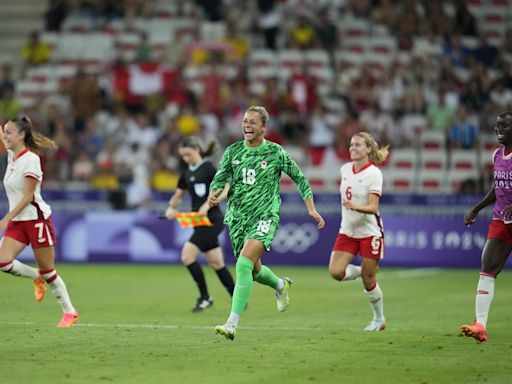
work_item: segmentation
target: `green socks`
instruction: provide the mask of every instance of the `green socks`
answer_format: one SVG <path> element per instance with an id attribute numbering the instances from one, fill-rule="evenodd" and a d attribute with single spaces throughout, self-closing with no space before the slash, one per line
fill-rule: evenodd
<path id="1" fill-rule="evenodd" d="M 231 312 L 242 314 L 249 300 L 252 291 L 253 283 L 253 278 L 252 274 L 254 267 L 254 265 L 251 260 L 241 255 L 236 262 L 236 282 L 234 291 L 233 296 L 232 308 Z"/>
<path id="2" fill-rule="evenodd" d="M 260 272 L 255 276 L 254 280 L 259 283 L 265 285 L 272 287 L 274 289 L 278 289 L 280 278 L 273 273 L 271 269 L 264 265 L 262 265 Z"/>

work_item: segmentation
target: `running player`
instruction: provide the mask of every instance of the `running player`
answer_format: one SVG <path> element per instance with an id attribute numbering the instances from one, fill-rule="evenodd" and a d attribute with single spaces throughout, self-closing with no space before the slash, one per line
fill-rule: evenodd
<path id="1" fill-rule="evenodd" d="M 373 313 L 373 319 L 364 331 L 380 331 L 385 329 L 386 325 L 383 306 L 383 295 L 376 278 L 379 262 L 383 256 L 384 244 L 384 238 L 382 222 L 379 213 L 379 204 L 382 191 L 383 179 L 381 171 L 375 165 L 385 160 L 388 155 L 388 147 L 380 148 L 372 136 L 365 132 L 360 132 L 352 136 L 350 144 L 350 155 L 352 161 L 343 165 L 340 170 L 341 174 L 340 190 L 342 203 L 341 212 L 342 218 L 339 233 L 334 244 L 329 263 L 329 272 L 334 279 L 340 281 L 353 280 L 360 276 Z M 362 257 L 361 266 L 350 264 L 358 254 Z"/>
<path id="2" fill-rule="evenodd" d="M 179 154 L 188 167 L 180 176 L 177 190 L 171 198 L 165 214 L 168 219 L 174 219 L 178 213 L 176 209 L 180 204 L 187 191 L 191 197 L 192 209 L 209 218 L 213 226 L 196 226 L 192 235 L 182 248 L 181 261 L 187 267 L 199 290 L 199 297 L 191 312 L 200 312 L 213 305 L 213 300 L 209 294 L 202 267 L 197 261 L 198 253 L 203 252 L 208 263 L 215 271 L 218 277 L 228 292 L 232 297 L 234 288 L 234 281 L 225 264 L 222 249 L 219 244 L 218 237 L 224 228 L 222 212 L 218 206 L 210 208 L 207 200 L 209 188 L 216 171 L 211 162 L 202 158 L 212 155 L 217 142 L 212 141 L 206 150 L 202 150 L 197 136 L 184 137 L 179 146 Z"/>
<path id="3" fill-rule="evenodd" d="M 512 250 L 512 110 L 497 116 L 495 130 L 500 147 L 493 153 L 494 173 L 494 183 L 487 195 L 464 216 L 464 223 L 468 226 L 474 223 L 480 210 L 494 203 L 493 215 L 488 231 L 487 240 L 482 253 L 482 265 L 477 289 L 475 309 L 476 313 L 476 321 L 471 325 L 462 325 L 461 330 L 464 335 L 475 338 L 479 342 L 487 341 L 488 337 L 486 329 L 489 311 L 493 298 L 495 281 L 498 275 L 502 270 Z"/>
<path id="4" fill-rule="evenodd" d="M 5 231 L 0 246 L 0 270 L 15 276 L 30 278 L 35 282 L 35 297 L 37 301 L 43 300 L 46 290 L 45 281 L 49 285 L 63 311 L 63 315 L 56 327 L 67 328 L 79 321 L 79 316 L 69 297 L 65 283 L 55 270 L 54 259 L 54 245 L 56 240 L 51 218 L 51 208 L 41 197 L 41 184 L 43 177 L 39 156 L 35 153 L 55 146 L 54 142 L 41 134 L 34 132 L 31 121 L 26 117 L 20 117 L 7 122 L 3 128 L 2 140 L 8 152 L 8 164 L 4 179 L 4 184 L 9 204 L 9 211 L 0 221 L 0 231 Z M 28 244 L 32 246 L 38 270 L 20 262 L 16 258 Z"/>
<path id="5" fill-rule="evenodd" d="M 288 174 L 295 183 L 311 217 L 317 221 L 319 230 L 326 224 L 320 214 L 316 211 L 311 188 L 305 176 L 286 151 L 278 144 L 268 141 L 264 137 L 269 121 L 269 115 L 265 108 L 258 106 L 248 108 L 243 118 L 242 127 L 244 139 L 229 146 L 223 154 L 220 165 L 210 187 L 209 203 L 213 206 L 218 205 L 219 195 L 228 182 L 230 186 L 225 222 L 228 226 L 234 253 L 237 259 L 236 268 L 236 281 L 231 312 L 225 324 L 216 326 L 214 331 L 233 341 L 240 317 L 246 306 L 252 291 L 253 281 L 269 286 L 276 291 L 278 312 L 282 312 L 287 309 L 289 301 L 288 292 L 293 280 L 278 277 L 267 266 L 263 265 L 260 259 L 264 251 L 269 251 L 271 243 L 277 231 L 280 215 L 280 180 L 282 171 Z"/>

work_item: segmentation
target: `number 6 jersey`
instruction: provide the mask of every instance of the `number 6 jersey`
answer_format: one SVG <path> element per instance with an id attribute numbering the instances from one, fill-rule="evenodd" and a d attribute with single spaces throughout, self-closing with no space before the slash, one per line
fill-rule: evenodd
<path id="1" fill-rule="evenodd" d="M 341 195 L 341 201 L 349 200 L 358 205 L 365 205 L 369 203 L 369 194 L 375 194 L 381 196 L 382 191 L 383 179 L 381 171 L 371 162 L 356 172 L 353 162 L 345 163 L 340 169 L 341 177 L 340 191 Z M 353 238 L 363 238 L 373 236 L 383 237 L 383 228 L 381 219 L 379 213 L 375 214 L 368 214 L 345 208 L 342 203 L 341 210 L 341 223 L 339 232 Z"/>

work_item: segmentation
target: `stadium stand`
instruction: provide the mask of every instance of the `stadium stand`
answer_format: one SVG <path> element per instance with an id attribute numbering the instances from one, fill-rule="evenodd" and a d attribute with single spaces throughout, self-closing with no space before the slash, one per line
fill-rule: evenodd
<path id="1" fill-rule="evenodd" d="M 210 20 L 210 10 L 202 7 L 199 2 L 170 0 L 102 2 L 65 1 L 66 9 L 59 12 L 34 0 L 24 0 L 19 4 L 1 4 L 0 9 L 1 33 L 6 67 L 14 68 L 14 78 L 2 78 L 2 96 L 12 84 L 21 113 L 29 114 L 40 131 L 54 138 L 65 151 L 68 167 L 59 167 L 62 157 L 49 154 L 45 160 L 47 183 L 59 187 L 74 184 L 90 190 L 92 179 L 74 180 L 74 165 L 86 161 L 112 174 L 124 189 L 133 181 L 134 162 L 124 160 L 132 145 L 144 137 L 158 137 L 143 146 L 140 160 L 150 185 L 154 173 L 164 167 L 176 175 L 180 166 L 174 151 L 181 136 L 195 133 L 205 141 L 215 137 L 223 148 L 241 137 L 239 123 L 242 111 L 251 104 L 265 105 L 271 113 L 272 137 L 301 155 L 300 160 L 317 191 L 336 191 L 333 169 L 348 161 L 347 150 L 350 137 L 358 129 L 366 129 L 384 145 L 391 144 L 391 158 L 383 167 L 386 186 L 393 192 L 438 193 L 458 192 L 460 180 L 476 180 L 475 194 L 486 189 L 485 181 L 491 152 L 496 145 L 493 126 L 496 113 L 512 108 L 512 43 L 511 0 L 482 0 L 434 2 L 417 2 L 411 9 L 405 2 L 352 2 L 340 1 L 304 2 L 299 8 L 294 0 L 269 1 L 272 19 L 264 19 L 256 1 L 246 9 L 240 2 L 218 0 L 220 20 Z M 478 146 L 467 152 L 454 151 L 447 144 L 447 134 L 458 106 L 463 105 L 479 130 Z M 26 42 L 33 29 L 52 56 L 44 63 L 32 63 L 23 52 L 34 52 Z M 284 116 L 292 112 L 304 128 L 291 128 Z M 459 23 L 459 11 L 468 8 L 470 19 Z M 319 24 L 320 15 L 327 14 L 331 30 Z M 105 148 L 114 148 L 107 162 Z M 368 120 L 369 110 L 377 112 Z M 0 109 L 3 121 L 7 111 Z M 400 17 L 406 8 L 408 17 Z"/>

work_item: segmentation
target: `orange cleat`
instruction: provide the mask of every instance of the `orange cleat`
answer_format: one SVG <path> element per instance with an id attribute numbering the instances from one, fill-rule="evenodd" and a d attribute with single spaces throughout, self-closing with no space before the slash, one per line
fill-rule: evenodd
<path id="1" fill-rule="evenodd" d="M 34 293 L 36 301 L 40 302 L 44 299 L 46 292 L 46 284 L 44 279 L 40 277 L 35 280 L 33 280 L 35 291 Z"/>
<path id="2" fill-rule="evenodd" d="M 478 342 L 482 342 L 487 341 L 488 338 L 486 328 L 483 324 L 474 321 L 472 325 L 462 325 L 461 328 L 461 332 L 466 336 L 475 338 Z"/>
<path id="3" fill-rule="evenodd" d="M 64 313 L 60 321 L 57 326 L 59 328 L 68 328 L 72 326 L 79 321 L 79 316 L 77 310 L 76 312 L 76 309 L 74 313 Z"/>

